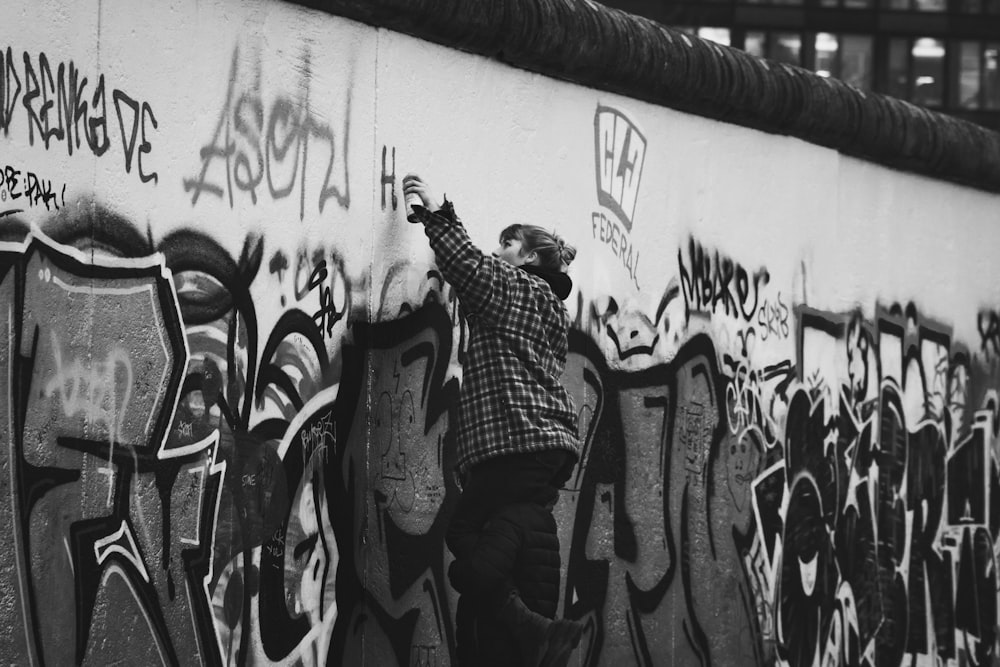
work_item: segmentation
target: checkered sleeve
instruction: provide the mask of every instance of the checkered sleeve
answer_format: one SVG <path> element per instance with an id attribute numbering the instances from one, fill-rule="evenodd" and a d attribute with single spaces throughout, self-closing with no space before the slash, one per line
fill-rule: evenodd
<path id="1" fill-rule="evenodd" d="M 509 315 L 512 301 L 511 286 L 515 269 L 501 260 L 485 254 L 473 244 L 467 232 L 455 213 L 452 203 L 446 199 L 440 210 L 433 213 L 423 210 L 421 218 L 439 267 L 445 279 L 457 292 L 460 300 L 467 313 L 496 322 L 501 320 Z"/>

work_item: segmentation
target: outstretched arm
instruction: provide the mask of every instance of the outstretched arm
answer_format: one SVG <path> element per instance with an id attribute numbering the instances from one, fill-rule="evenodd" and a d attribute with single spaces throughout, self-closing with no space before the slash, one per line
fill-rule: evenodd
<path id="1" fill-rule="evenodd" d="M 438 211 L 441 207 L 436 197 L 428 185 L 418 175 L 410 173 L 404 176 L 402 183 L 404 197 L 413 194 L 418 194 L 426 210 L 432 213 Z"/>

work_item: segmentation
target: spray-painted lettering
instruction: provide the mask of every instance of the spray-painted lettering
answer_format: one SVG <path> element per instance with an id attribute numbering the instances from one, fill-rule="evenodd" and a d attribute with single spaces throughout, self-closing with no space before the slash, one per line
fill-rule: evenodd
<path id="1" fill-rule="evenodd" d="M 117 442 L 124 416 L 128 411 L 130 397 L 134 381 L 131 360 L 126 352 L 115 347 L 104 361 L 87 361 L 75 359 L 65 365 L 60 351 L 61 345 L 56 334 L 52 331 L 52 347 L 54 355 L 54 374 L 45 386 L 45 395 L 57 397 L 66 416 L 83 415 L 89 420 L 103 424 L 111 442 Z"/>
<path id="2" fill-rule="evenodd" d="M 200 149 L 201 168 L 197 175 L 183 179 L 184 190 L 191 194 L 191 204 L 196 205 L 202 194 L 227 199 L 230 208 L 234 207 L 238 195 L 247 194 L 254 205 L 258 200 L 258 191 L 266 192 L 275 201 L 298 195 L 300 220 L 305 217 L 307 199 L 311 210 L 322 213 L 330 199 L 346 210 L 351 205 L 347 167 L 351 97 L 347 95 L 343 108 L 334 115 L 342 118 L 342 130 L 338 135 L 329 123 L 312 111 L 309 96 L 311 81 L 310 57 L 307 51 L 302 58 L 300 97 L 275 96 L 269 103 L 249 85 L 244 89 L 239 69 L 239 51 L 234 50 L 228 86 L 212 139 Z M 319 151 L 321 183 L 308 176 L 312 151 Z"/>
<path id="3" fill-rule="evenodd" d="M 634 285 L 639 289 L 637 275 L 639 252 L 632 242 L 627 231 L 620 226 L 618 222 L 601 212 L 593 212 L 592 217 L 592 229 L 593 237 L 610 248 L 613 255 L 620 260 L 621 264 L 626 270 Z"/>
<path id="4" fill-rule="evenodd" d="M 59 210 L 65 206 L 65 199 L 66 185 L 62 184 L 61 188 L 51 180 L 45 179 L 30 171 L 21 171 L 10 165 L 0 166 L 0 205 L 7 204 L 18 204 L 32 207 L 44 205 L 47 210 Z"/>
<path id="5" fill-rule="evenodd" d="M 118 88 L 111 90 L 111 103 L 117 118 L 119 141 L 113 142 L 108 119 L 108 97 L 103 73 L 98 77 L 91 93 L 88 89 L 89 78 L 71 62 L 51 63 L 44 51 L 34 58 L 27 51 L 21 54 L 21 66 L 16 62 L 14 50 L 10 46 L 0 52 L 0 127 L 6 137 L 18 119 L 14 112 L 20 99 L 29 144 L 34 145 L 38 139 L 48 151 L 53 142 L 64 144 L 69 155 L 85 147 L 96 156 L 103 155 L 114 142 L 120 146 L 126 173 L 131 173 L 134 165 L 141 182 L 158 181 L 158 174 L 143 163 L 152 150 L 150 139 L 159 126 L 149 102 L 134 99 Z"/>
<path id="6" fill-rule="evenodd" d="M 678 249 L 678 263 L 687 316 L 693 312 L 718 313 L 753 323 L 760 303 L 760 291 L 769 282 L 769 275 L 766 269 L 762 268 L 751 274 L 742 265 L 716 251 L 709 251 L 693 238 L 689 241 L 687 262 L 682 251 Z"/>

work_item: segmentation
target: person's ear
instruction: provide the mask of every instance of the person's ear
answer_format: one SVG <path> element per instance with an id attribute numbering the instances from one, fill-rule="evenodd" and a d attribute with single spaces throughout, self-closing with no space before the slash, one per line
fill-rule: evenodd
<path id="1" fill-rule="evenodd" d="M 528 252 L 525 256 L 525 263 L 531 265 L 537 265 L 539 261 L 539 257 L 537 251 L 532 250 Z"/>

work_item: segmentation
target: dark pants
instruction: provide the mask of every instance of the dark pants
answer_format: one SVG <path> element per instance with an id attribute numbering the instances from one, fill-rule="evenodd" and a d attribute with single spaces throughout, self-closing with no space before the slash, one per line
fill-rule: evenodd
<path id="1" fill-rule="evenodd" d="M 462 595 L 459 599 L 456 617 L 456 651 L 457 667 L 516 667 L 525 663 L 517 641 L 511 630 L 492 614 L 484 612 L 469 601 L 467 596 Z"/>
<path id="2" fill-rule="evenodd" d="M 446 543 L 457 561 L 467 557 L 475 547 L 483 527 L 491 516 L 500 508 L 510 504 L 533 501 L 543 504 L 555 501 L 560 487 L 569 479 L 576 461 L 575 457 L 567 450 L 553 449 L 529 453 L 505 455 L 481 462 L 468 470 L 463 485 L 463 490 L 447 530 Z M 504 586 L 492 593 L 487 600 L 476 601 L 494 609 L 502 605 L 514 588 L 509 578 Z"/>
<path id="3" fill-rule="evenodd" d="M 541 452 L 506 455 L 485 461 L 468 470 L 463 485 L 463 490 L 447 530 L 446 543 L 457 561 L 467 557 L 474 548 L 487 521 L 500 508 L 510 504 L 533 501 L 544 505 L 556 501 L 558 490 L 569 479 L 577 458 L 565 450 L 546 450 Z M 456 630 L 458 667 L 507 667 L 523 664 L 519 646 L 508 627 L 497 618 L 497 613 L 515 588 L 509 576 L 499 587 L 477 600 L 464 593 L 459 599 Z"/>

